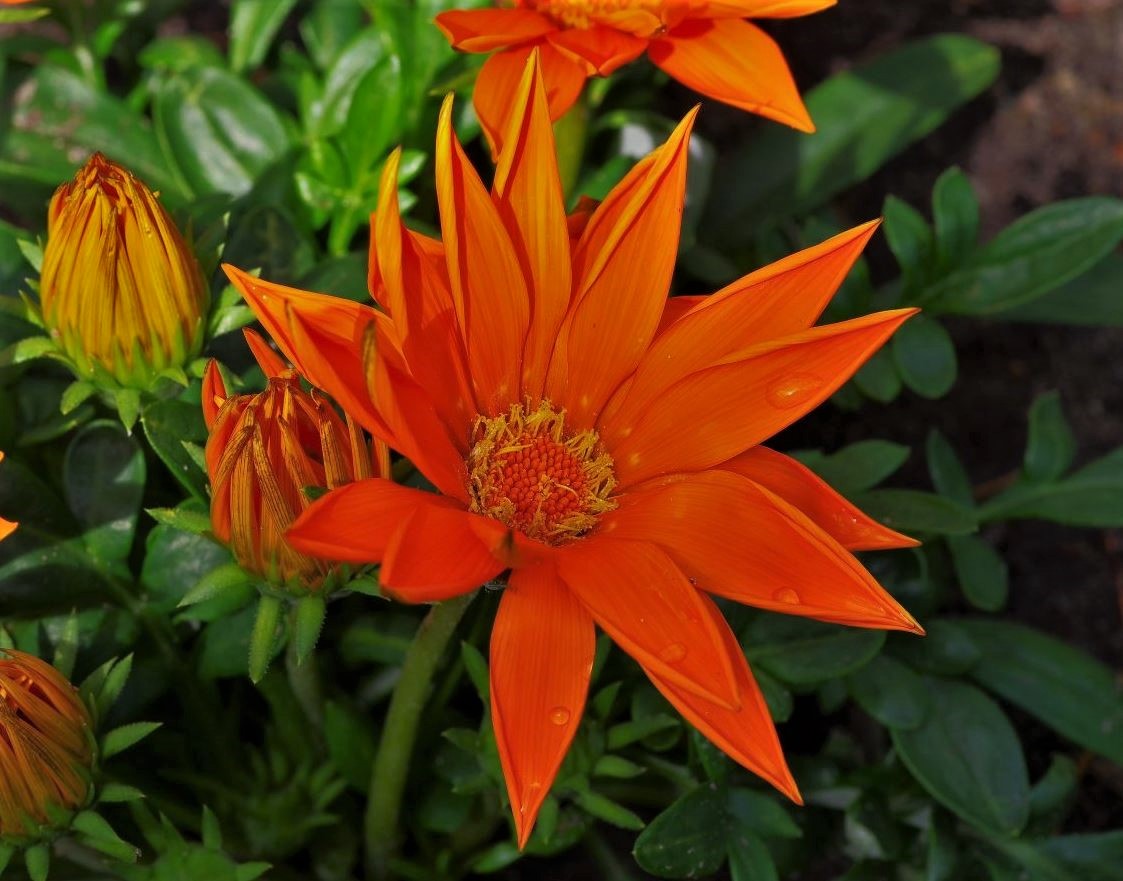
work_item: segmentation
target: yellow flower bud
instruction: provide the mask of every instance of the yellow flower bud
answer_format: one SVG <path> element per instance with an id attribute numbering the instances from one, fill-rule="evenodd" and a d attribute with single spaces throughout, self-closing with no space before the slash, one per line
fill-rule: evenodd
<path id="1" fill-rule="evenodd" d="M 331 489 L 387 470 L 385 445 L 376 445 L 377 462 L 360 430 L 350 417 L 342 418 L 332 405 L 316 391 L 304 391 L 300 379 L 253 331 L 246 331 L 246 337 L 268 379 L 263 392 L 229 397 L 214 361 L 208 366 L 203 385 L 203 411 L 210 434 L 206 449 L 206 461 L 212 487 L 211 516 L 213 534 L 230 547 L 241 568 L 271 585 L 298 595 L 330 589 L 341 568 L 338 564 L 301 554 L 289 547 L 283 533 L 311 502 L 307 488 Z"/>
<path id="2" fill-rule="evenodd" d="M 0 650 L 0 770 L 0 842 L 21 843 L 36 839 L 46 830 L 66 823 L 71 813 L 87 804 L 92 791 L 91 773 L 95 758 L 90 715 L 76 690 L 59 671 L 37 657 L 15 650 Z"/>
<path id="3" fill-rule="evenodd" d="M 199 263 L 154 193 L 128 171 L 95 152 L 72 181 L 59 187 L 51 201 L 40 285 L 44 323 L 81 376 L 101 383 L 143 390 L 150 387 L 160 370 L 182 367 L 200 351 L 209 296 Z"/>

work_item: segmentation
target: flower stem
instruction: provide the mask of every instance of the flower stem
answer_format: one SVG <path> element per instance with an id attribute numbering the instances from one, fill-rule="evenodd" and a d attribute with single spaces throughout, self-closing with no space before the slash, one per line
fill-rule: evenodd
<path id="1" fill-rule="evenodd" d="M 372 881 L 385 881 L 391 877 L 389 863 L 400 842 L 398 825 L 402 798 L 408 774 L 410 757 L 416 742 L 416 729 L 430 689 L 432 677 L 447 646 L 474 595 L 468 594 L 441 603 L 433 607 L 422 622 L 406 654 L 398 682 L 393 692 L 373 766 L 365 818 L 366 877 Z"/>

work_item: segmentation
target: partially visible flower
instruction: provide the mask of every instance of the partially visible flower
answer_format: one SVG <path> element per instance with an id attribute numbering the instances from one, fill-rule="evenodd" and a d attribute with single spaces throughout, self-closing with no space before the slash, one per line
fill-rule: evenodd
<path id="1" fill-rule="evenodd" d="M 9 535 L 16 529 L 18 524 L 0 517 L 0 542 Z M 0 450 L 0 463 L 2 463 L 4 458 L 4 453 Z"/>
<path id="2" fill-rule="evenodd" d="M 84 806 L 92 794 L 92 770 L 95 754 L 90 715 L 76 690 L 58 670 L 36 657 L 16 650 L 0 650 L 0 843 L 26 843 L 40 838 L 42 833 L 65 825 L 74 811 Z"/>
<path id="3" fill-rule="evenodd" d="M 229 397 L 215 361 L 209 364 L 204 379 L 202 407 L 210 435 L 206 448 L 206 462 L 212 486 L 211 519 L 214 536 L 229 546 L 242 569 L 272 586 L 300 595 L 332 588 L 337 565 L 293 550 L 283 534 L 311 502 L 308 492 L 323 491 L 386 472 L 385 445 L 376 445 L 381 461 L 373 462 L 371 450 L 358 427 L 349 416 L 342 419 L 330 402 L 316 391 L 304 391 L 299 378 L 256 333 L 246 330 L 246 338 L 268 381 L 264 392 Z"/>
<path id="4" fill-rule="evenodd" d="M 407 602 L 434 602 L 465 594 L 510 570 L 491 635 L 490 694 L 495 735 L 521 847 L 525 842 L 581 720 L 593 663 L 597 625 L 638 662 L 665 698 L 728 755 L 797 801 L 799 796 L 763 697 L 734 633 L 709 594 L 773 611 L 856 626 L 922 632 L 915 619 L 866 571 L 851 551 L 916 545 L 863 514 L 799 464 L 759 445 L 827 399 L 916 311 L 902 308 L 825 326 L 815 324 L 878 225 L 867 223 L 746 276 L 711 296 L 679 302 L 667 298 L 678 249 L 692 114 L 658 150 L 639 162 L 587 217 L 567 222 L 544 85 L 533 57 L 520 82 L 492 186 L 485 186 L 455 137 L 450 101 L 441 112 L 435 159 L 442 242 L 406 228 L 397 209 L 397 153 L 386 164 L 372 235 L 370 287 L 382 309 L 275 285 L 228 266 L 227 272 L 282 349 L 304 374 L 415 464 L 437 491 L 427 492 L 380 479 L 354 482 L 315 501 L 287 534 L 294 547 L 332 559 L 380 564 L 383 590 Z"/>
<path id="5" fill-rule="evenodd" d="M 80 376 L 106 384 L 143 390 L 149 388 L 162 370 L 182 368 L 202 347 L 208 291 L 198 261 L 154 193 L 128 171 L 95 152 L 72 181 L 59 187 L 51 201 L 40 283 L 40 296 L 45 324 Z"/>
<path id="6" fill-rule="evenodd" d="M 480 69 L 473 96 L 477 115 L 496 153 L 526 61 L 534 47 L 539 49 L 551 120 L 557 120 L 575 103 L 588 76 L 606 76 L 646 52 L 650 59 L 673 78 L 708 97 L 808 132 L 815 129 L 776 41 L 746 19 L 800 17 L 833 6 L 836 0 L 516 0 L 515 5 L 445 11 L 435 21 L 455 48 L 470 53 L 495 52 Z"/>

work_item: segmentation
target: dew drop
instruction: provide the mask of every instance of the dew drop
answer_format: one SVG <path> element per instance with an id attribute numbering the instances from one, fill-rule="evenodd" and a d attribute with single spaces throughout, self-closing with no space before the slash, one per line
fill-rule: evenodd
<path id="1" fill-rule="evenodd" d="M 564 707 L 559 706 L 551 709 L 549 716 L 551 722 L 556 725 L 561 726 L 566 724 L 570 718 L 570 711 Z"/>
<path id="2" fill-rule="evenodd" d="M 659 656 L 665 663 L 676 663 L 682 661 L 686 655 L 686 647 L 679 643 L 671 643 L 659 652 Z"/>
<path id="3" fill-rule="evenodd" d="M 769 403 L 778 409 L 786 409 L 800 405 L 809 397 L 817 392 L 824 384 L 821 378 L 812 374 L 804 373 L 795 373 L 783 377 L 771 383 L 766 390 L 766 397 Z"/>
<path id="4" fill-rule="evenodd" d="M 776 601 L 788 604 L 795 605 L 799 604 L 801 600 L 798 594 L 794 589 L 788 588 L 782 588 L 777 590 L 773 593 L 773 597 Z"/>

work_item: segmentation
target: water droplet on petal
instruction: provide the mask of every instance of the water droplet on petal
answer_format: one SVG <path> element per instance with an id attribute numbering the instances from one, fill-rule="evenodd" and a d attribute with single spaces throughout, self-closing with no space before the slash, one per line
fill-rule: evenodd
<path id="1" fill-rule="evenodd" d="M 786 409 L 798 406 L 822 388 L 823 381 L 820 377 L 806 373 L 796 373 L 781 377 L 770 384 L 766 391 L 766 398 L 771 405 L 780 409 Z"/>
<path id="2" fill-rule="evenodd" d="M 801 598 L 795 590 L 790 588 L 782 588 L 774 591 L 773 598 L 777 601 L 787 604 L 796 605 L 801 602 Z"/>
<path id="3" fill-rule="evenodd" d="M 679 643 L 671 643 L 659 652 L 660 659 L 667 663 L 676 663 L 682 661 L 686 655 L 686 647 Z"/>
<path id="4" fill-rule="evenodd" d="M 570 718 L 570 711 L 564 707 L 559 706 L 551 709 L 549 716 L 551 722 L 556 725 L 561 726 L 566 724 Z"/>

